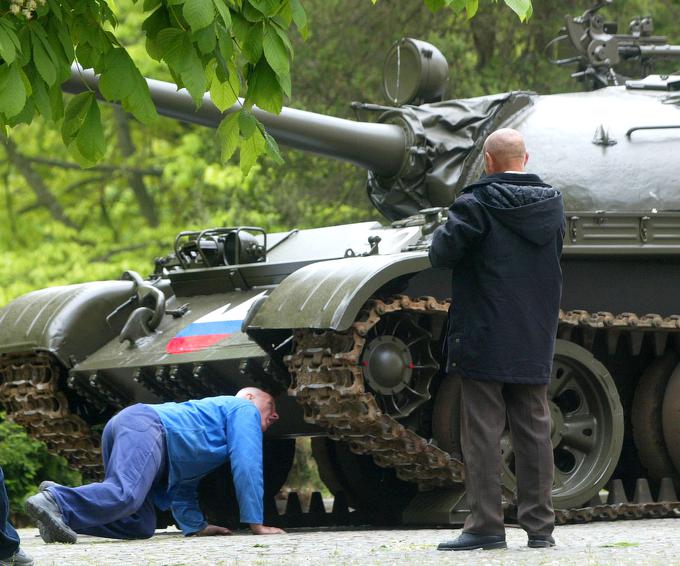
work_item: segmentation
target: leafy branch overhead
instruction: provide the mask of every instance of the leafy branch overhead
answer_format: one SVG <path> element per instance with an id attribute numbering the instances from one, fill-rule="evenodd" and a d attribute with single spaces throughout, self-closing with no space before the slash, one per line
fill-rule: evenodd
<path id="1" fill-rule="evenodd" d="M 277 161 L 281 160 L 276 143 L 251 113 L 253 104 L 272 113 L 281 112 L 284 96 L 291 97 L 291 67 L 293 52 L 289 36 L 293 27 L 306 39 L 308 31 L 307 15 L 300 0 L 133 0 L 147 16 L 142 26 L 146 39 L 146 50 L 152 58 L 165 63 L 178 87 L 186 88 L 198 107 L 206 91 L 222 112 L 237 103 L 240 94 L 245 95 L 236 112 L 227 116 L 218 129 L 224 160 L 229 159 L 239 147 L 241 168 L 246 174 L 261 154 L 267 154 Z M 100 74 L 100 92 L 107 101 L 120 103 L 125 110 L 144 123 L 152 122 L 157 115 L 144 78 L 115 33 L 117 20 L 106 0 L 0 0 L 0 123 L 6 129 L 31 122 L 36 115 L 61 126 L 62 140 L 76 160 L 84 166 L 92 166 L 106 154 L 106 140 L 98 104 L 94 92 L 86 92 L 71 98 L 65 106 L 60 86 L 71 74 L 73 61 Z M 424 0 L 427 7 L 433 10 L 445 7 L 466 12 L 469 18 L 477 11 L 478 0 Z M 531 0 L 503 0 L 523 20 L 531 15 Z"/>

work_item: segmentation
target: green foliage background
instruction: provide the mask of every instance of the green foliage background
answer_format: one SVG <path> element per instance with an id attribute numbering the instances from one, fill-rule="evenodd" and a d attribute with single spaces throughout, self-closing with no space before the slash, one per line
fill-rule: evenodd
<path id="1" fill-rule="evenodd" d="M 222 161 L 220 142 L 214 131 L 188 126 L 164 118 L 145 126 L 119 110 L 103 108 L 104 134 L 110 141 L 99 165 L 80 170 L 63 144 L 60 134 L 37 117 L 30 126 L 18 126 L 0 146 L 0 306 L 33 289 L 100 279 L 118 278 L 125 268 L 150 273 L 154 257 L 167 254 L 177 231 L 225 225 L 258 225 L 270 231 L 312 227 L 379 219 L 365 195 L 365 173 L 351 166 L 281 148 L 285 163 L 280 166 L 265 157 L 244 177 L 236 160 Z M 481 1 L 474 20 L 447 10 L 433 14 L 420 3 L 407 0 L 381 0 L 374 5 L 366 0 L 305 0 L 310 30 L 307 40 L 292 38 L 295 57 L 291 99 L 283 103 L 317 112 L 353 118 L 348 104 L 354 100 L 382 103 L 380 71 L 389 45 L 404 36 L 421 38 L 438 46 L 450 63 L 450 98 L 460 98 L 516 89 L 529 89 L 544 93 L 578 89 L 566 70 L 549 65 L 543 53 L 544 45 L 557 34 L 566 13 L 579 14 L 591 4 L 583 0 L 541 0 L 534 3 L 533 17 L 524 25 L 508 10 L 498 10 L 490 0 Z M 33 443 L 6 422 L 0 425 L 0 461 L 6 473 L 14 509 L 42 478 L 78 481 L 46 458 L 45 449 Z M 654 14 L 657 32 L 680 44 L 680 5 L 673 0 L 629 0 L 618 2 L 606 12 L 611 19 L 618 19 L 623 32 L 632 16 Z M 146 55 L 141 27 L 144 16 L 129 0 L 117 0 L 118 37 L 145 75 L 172 81 L 168 71 Z"/>

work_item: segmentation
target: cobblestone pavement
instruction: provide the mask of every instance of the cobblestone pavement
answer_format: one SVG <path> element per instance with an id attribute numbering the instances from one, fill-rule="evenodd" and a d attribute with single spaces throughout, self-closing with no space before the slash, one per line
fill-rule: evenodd
<path id="1" fill-rule="evenodd" d="M 528 549 L 524 532 L 516 528 L 507 528 L 508 550 L 457 552 L 441 552 L 435 550 L 437 543 L 456 534 L 447 529 L 377 530 L 362 529 L 342 530 L 297 530 L 285 535 L 256 537 L 242 531 L 230 537 L 184 538 L 178 531 L 160 531 L 154 538 L 144 541 L 117 541 L 81 536 L 76 545 L 44 544 L 34 529 L 21 529 L 22 547 L 33 556 L 37 565 L 179 565 L 280 565 L 330 565 L 451 564 L 529 564 L 533 566 L 553 564 L 606 565 L 680 565 L 680 519 L 641 520 L 556 527 L 555 535 L 558 547 L 550 549 Z"/>

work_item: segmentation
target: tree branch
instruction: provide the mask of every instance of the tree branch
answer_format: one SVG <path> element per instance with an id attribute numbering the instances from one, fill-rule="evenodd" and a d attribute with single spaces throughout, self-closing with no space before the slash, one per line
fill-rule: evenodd
<path id="1" fill-rule="evenodd" d="M 109 260 L 114 256 L 120 253 L 131 251 L 135 251 L 141 249 L 147 248 L 151 245 L 157 245 L 159 246 L 168 245 L 164 242 L 144 242 L 142 243 L 134 244 L 113 249 L 99 256 L 94 257 L 89 260 L 92 262 L 105 262 Z"/>
<path id="2" fill-rule="evenodd" d="M 9 159 L 19 172 L 25 179 L 36 195 L 38 203 L 49 211 L 53 218 L 66 226 L 78 230 L 77 226 L 65 213 L 58 201 L 48 188 L 43 179 L 33 168 L 30 163 L 17 149 L 13 141 L 9 138 L 0 135 L 2 142 L 6 149 L 7 153 Z"/>
<path id="3" fill-rule="evenodd" d="M 154 176 L 158 177 L 162 175 L 163 170 L 159 168 L 143 168 L 129 167 L 122 165 L 107 165 L 103 164 L 94 166 L 84 170 L 80 165 L 74 163 L 66 162 L 59 160 L 33 156 L 34 157 L 25 156 L 25 159 L 30 162 L 66 169 L 78 170 L 84 172 L 96 171 L 109 172 L 115 172 L 120 174 L 133 173 L 146 176 Z"/>

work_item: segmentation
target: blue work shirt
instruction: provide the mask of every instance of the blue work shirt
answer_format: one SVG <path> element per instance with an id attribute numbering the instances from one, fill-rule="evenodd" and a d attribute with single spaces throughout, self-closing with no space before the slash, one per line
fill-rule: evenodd
<path id="1" fill-rule="evenodd" d="M 148 406 L 157 412 L 165 428 L 168 460 L 168 480 L 167 493 L 155 493 L 155 502 L 162 509 L 171 508 L 175 519 L 185 535 L 197 532 L 206 527 L 207 523 L 198 503 L 197 494 L 198 485 L 201 478 L 227 461 L 230 462 L 234 484 L 240 510 L 240 519 L 242 523 L 263 524 L 263 481 L 261 417 L 256 407 L 251 401 L 230 396 L 219 396 L 180 403 L 172 402 Z"/>

